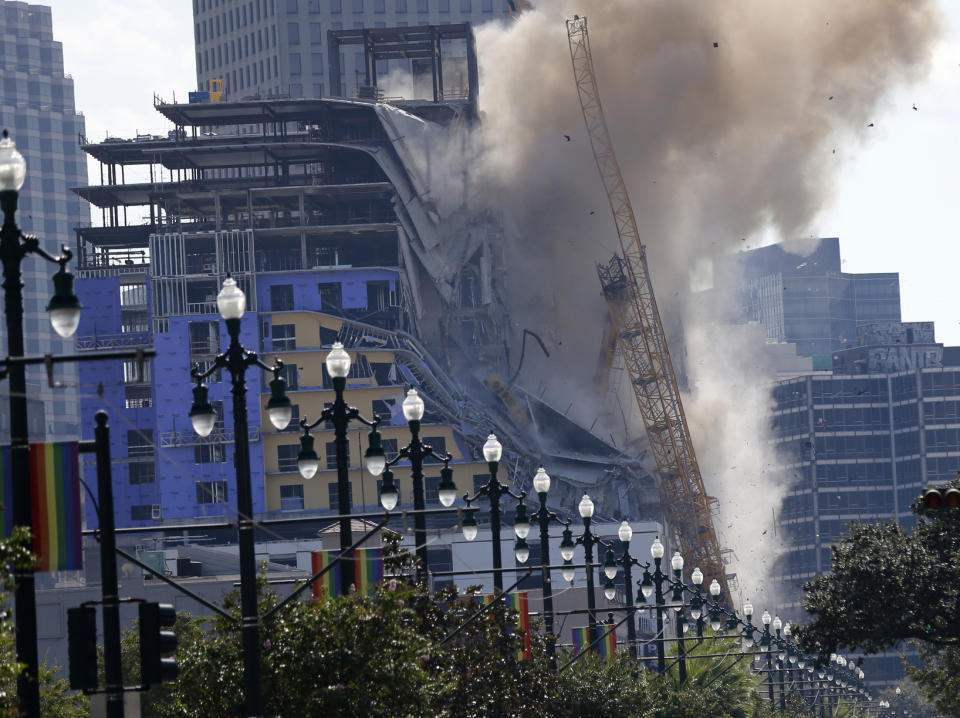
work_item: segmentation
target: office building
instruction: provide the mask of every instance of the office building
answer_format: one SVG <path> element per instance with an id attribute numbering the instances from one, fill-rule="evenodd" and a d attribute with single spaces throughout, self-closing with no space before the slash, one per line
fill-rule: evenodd
<path id="1" fill-rule="evenodd" d="M 272 97 L 355 97 L 360 89 L 377 84 L 369 74 L 373 72 L 382 80 L 395 71 L 411 78 L 400 83 L 414 93 L 403 93 L 407 99 L 434 97 L 430 55 L 412 55 L 402 52 L 369 64 L 362 47 L 333 48 L 329 42 L 329 31 L 435 26 L 469 23 L 476 24 L 509 17 L 509 3 L 505 0 L 194 0 L 193 9 L 198 89 L 210 90 L 210 81 L 222 81 L 223 100 L 237 100 Z M 435 42 L 449 57 L 441 96 L 449 100 L 464 95 L 466 88 L 466 48 L 454 39 L 436 37 Z"/>
<path id="2" fill-rule="evenodd" d="M 745 319 L 762 323 L 770 341 L 796 343 L 798 355 L 814 358 L 814 369 L 831 369 L 832 353 L 856 345 L 858 326 L 871 323 L 901 321 L 898 273 L 851 273 L 843 272 L 838 238 L 824 238 L 812 245 L 806 242 L 795 242 L 773 245 L 737 254 L 728 270 L 739 272 L 743 282 L 742 306 Z"/>
<path id="3" fill-rule="evenodd" d="M 0 129 L 7 129 L 27 164 L 26 182 L 20 192 L 17 222 L 24 233 L 38 236 L 41 248 L 56 257 L 62 244 L 73 246 L 74 227 L 90 222 L 86 204 L 69 190 L 87 182 L 86 160 L 77 143 L 84 132 L 84 118 L 75 109 L 73 80 L 65 74 L 62 44 L 54 40 L 52 10 L 46 6 L 0 0 L 0 68 L 4 69 L 0 89 Z M 80 432 L 76 366 L 60 364 L 53 379 L 64 387 L 53 389 L 43 368 L 27 368 L 30 439 L 35 441 L 76 438 Z M 30 354 L 72 352 L 72 341 L 60 339 L 51 328 L 46 306 L 53 293 L 52 277 L 58 266 L 31 254 L 23 260 L 25 353 Z M 9 412 L 0 411 L 0 434 L 9 436 Z M 5 322 L 0 321 L 0 340 L 6 353 Z"/>
<path id="4" fill-rule="evenodd" d="M 936 343 L 932 322 L 886 322 L 859 326 L 856 346 L 833 353 L 833 370 L 776 382 L 774 389 L 773 439 L 790 482 L 778 519 L 788 550 L 778 558 L 776 573 L 780 583 L 781 608 L 789 615 L 800 615 L 801 584 L 830 569 L 831 546 L 847 536 L 849 522 L 893 520 L 908 528 L 917 524 L 910 505 L 929 483 L 942 483 L 955 477 L 960 465 L 960 430 L 955 428 L 960 410 L 960 350 Z M 903 674 L 898 660 L 892 657 L 866 658 L 873 668 L 864 667 L 874 681 L 895 678 Z"/>

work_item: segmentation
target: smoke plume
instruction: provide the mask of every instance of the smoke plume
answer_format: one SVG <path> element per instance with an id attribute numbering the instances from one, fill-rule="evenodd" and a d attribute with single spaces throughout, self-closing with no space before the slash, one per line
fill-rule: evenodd
<path id="1" fill-rule="evenodd" d="M 741 559 L 741 585 L 758 585 L 765 571 L 749 553 L 773 552 L 763 532 L 781 493 L 766 440 L 770 400 L 754 372 L 750 347 L 739 334 L 710 327 L 717 319 L 691 307 L 689 290 L 690 267 L 742 248 L 741 239 L 769 230 L 782 239 L 808 235 L 808 223 L 831 194 L 838 161 L 834 146 L 865 143 L 891 88 L 918 80 L 926 73 L 940 21 L 934 0 L 771 1 L 763 0 L 705 3 L 692 0 L 543 0 L 514 22 L 483 25 L 477 32 L 481 77 L 482 138 L 477 139 L 473 185 L 496 193 L 514 226 L 506 264 L 515 330 L 535 330 L 550 344 L 551 358 L 529 357 L 519 381 L 531 385 L 546 381 L 557 405 L 571 400 L 585 425 L 608 412 L 593 382 L 607 316 L 594 266 L 619 249 L 616 231 L 591 152 L 574 84 L 564 19 L 576 13 L 587 16 L 595 69 L 608 125 L 648 254 L 658 301 L 668 324 L 684 326 L 671 348 L 691 391 L 684 400 L 708 491 L 721 500 L 717 529 Z M 644 433 L 634 411 L 632 432 Z"/>

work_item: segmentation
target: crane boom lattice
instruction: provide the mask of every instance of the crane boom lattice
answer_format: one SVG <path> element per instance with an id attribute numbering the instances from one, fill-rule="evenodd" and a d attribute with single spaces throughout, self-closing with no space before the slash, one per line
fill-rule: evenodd
<path id="1" fill-rule="evenodd" d="M 577 15 L 566 23 L 575 81 L 590 143 L 615 222 L 622 254 L 597 269 L 611 316 L 612 326 L 617 328 L 617 344 L 629 375 L 660 477 L 661 497 L 666 521 L 688 569 L 698 565 L 704 574 L 707 586 L 713 578 L 718 581 L 727 600 L 730 596 L 726 573 L 711 513 L 712 498 L 706 493 L 691 438 L 653 290 L 644 246 L 641 242 L 634 213 L 616 157 L 603 113 L 592 60 L 586 18 Z"/>

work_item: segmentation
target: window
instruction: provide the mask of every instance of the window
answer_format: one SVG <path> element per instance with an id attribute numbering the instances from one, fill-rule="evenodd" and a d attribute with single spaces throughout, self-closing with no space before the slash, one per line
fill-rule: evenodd
<path id="1" fill-rule="evenodd" d="M 292 284 L 286 284 L 284 285 L 275 285 L 270 287 L 271 307 L 271 311 L 292 311 L 294 308 L 294 293 Z"/>
<path id="2" fill-rule="evenodd" d="M 299 432 L 300 428 L 299 421 L 300 421 L 299 410 L 299 404 L 292 404 L 292 411 L 291 420 L 287 427 L 281 430 L 284 432 Z"/>
<path id="3" fill-rule="evenodd" d="M 273 324 L 271 332 L 273 346 L 273 350 L 277 352 L 286 351 L 291 351 L 296 349 L 295 324 L 282 324 L 284 325 Z"/>
<path id="4" fill-rule="evenodd" d="M 386 13 L 386 0 L 373 0 L 374 10 L 375 13 Z"/>
<path id="5" fill-rule="evenodd" d="M 298 373 L 296 364 L 284 364 L 283 368 L 280 373 L 280 375 L 286 382 L 286 387 L 287 391 L 293 391 L 298 389 Z"/>
<path id="6" fill-rule="evenodd" d="M 148 408 L 152 406 L 152 390 L 150 385 L 129 385 L 124 388 L 125 394 L 125 408 L 129 409 Z"/>
<path id="7" fill-rule="evenodd" d="M 151 363 L 146 361 L 140 362 L 136 360 L 123 360 L 123 375 L 125 384 L 140 384 L 149 383 L 151 378 Z"/>
<path id="8" fill-rule="evenodd" d="M 292 472 L 298 470 L 297 463 L 297 459 L 300 447 L 298 442 L 297 444 L 277 445 L 278 470 L 282 472 Z"/>
<path id="9" fill-rule="evenodd" d="M 292 45 L 296 45 L 300 43 L 300 34 L 299 30 L 300 28 L 299 23 L 293 22 L 288 23 L 288 44 Z"/>
<path id="10" fill-rule="evenodd" d="M 323 10 L 322 5 L 325 0 L 308 0 L 308 13 L 319 13 Z"/>
<path id="11" fill-rule="evenodd" d="M 155 482 L 155 465 L 151 462 L 133 462 L 129 464 L 129 479 L 131 484 L 146 484 Z"/>
<path id="12" fill-rule="evenodd" d="M 398 439 L 381 439 L 381 445 L 385 455 L 390 460 L 398 454 Z"/>
<path id="13" fill-rule="evenodd" d="M 330 12 L 333 14 L 338 14 L 342 13 L 342 0 L 330 0 Z"/>
<path id="14" fill-rule="evenodd" d="M 319 52 L 311 53 L 311 60 L 312 72 L 315 74 L 322 74 L 323 70 L 323 54 Z M 319 93 L 315 93 L 319 98 L 320 94 Z"/>
<path id="15" fill-rule="evenodd" d="M 285 485 L 280 487 L 280 492 L 281 510 L 302 510 L 304 507 L 304 494 L 303 485 L 297 484 L 295 485 Z"/>
<path id="16" fill-rule="evenodd" d="M 136 521 L 146 521 L 154 518 L 154 512 L 153 510 L 155 505 L 136 505 L 131 506 L 130 513 L 131 520 Z"/>
<path id="17" fill-rule="evenodd" d="M 417 0 L 417 12 L 421 14 L 429 12 L 429 0 Z"/>
<path id="18" fill-rule="evenodd" d="M 286 0 L 287 14 L 298 14 L 298 0 Z"/>
<path id="19" fill-rule="evenodd" d="M 328 485 L 328 495 L 329 505 L 332 510 L 339 510 L 339 491 L 338 482 L 330 482 Z M 348 483 L 348 501 L 350 506 L 353 507 L 352 488 L 352 483 Z"/>
<path id="20" fill-rule="evenodd" d="M 322 44 L 323 37 L 322 28 L 322 24 L 317 22 L 309 23 L 310 40 L 311 44 Z"/>
<path id="21" fill-rule="evenodd" d="M 395 9 L 397 13 L 407 13 L 407 0 L 395 0 Z"/>
<path id="22" fill-rule="evenodd" d="M 291 83 L 289 86 L 290 96 L 294 98 L 302 97 L 303 93 L 303 87 L 302 83 Z"/>
<path id="23" fill-rule="evenodd" d="M 445 437 L 433 436 L 435 437 L 424 437 L 423 442 L 426 445 L 430 446 L 436 455 L 441 456 L 445 455 L 446 449 Z M 427 463 L 439 463 L 438 459 L 428 457 L 423 460 Z"/>
<path id="24" fill-rule="evenodd" d="M 352 6 L 354 14 L 360 14 L 364 12 L 363 0 L 352 0 Z"/>
<path id="25" fill-rule="evenodd" d="M 388 281 L 368 281 L 366 285 L 367 295 L 367 311 L 374 312 L 386 309 L 390 306 L 390 287 Z"/>
<path id="26" fill-rule="evenodd" d="M 342 286 L 338 281 L 331 283 L 319 283 L 318 287 L 321 303 L 321 311 L 328 313 L 333 313 L 342 311 Z"/>
<path id="27" fill-rule="evenodd" d="M 120 286 L 120 306 L 124 308 L 131 307 L 139 307 L 147 305 L 147 292 L 145 284 L 129 284 Z"/>
<path id="28" fill-rule="evenodd" d="M 228 498 L 227 481 L 207 481 L 205 482 L 197 482 L 196 487 L 196 492 L 197 504 L 228 503 Z"/>
<path id="29" fill-rule="evenodd" d="M 189 350 L 191 362 L 198 357 L 219 354 L 219 332 L 218 321 L 202 321 L 200 322 L 188 322 Z"/>
<path id="30" fill-rule="evenodd" d="M 464 13 L 468 13 L 472 11 L 471 0 L 460 0 L 460 10 Z"/>
<path id="31" fill-rule="evenodd" d="M 131 429 L 127 433 L 128 457 L 143 456 L 152 456 L 154 452 L 154 446 L 151 430 Z"/>
<path id="32" fill-rule="evenodd" d="M 425 480 L 425 502 L 428 504 L 439 504 L 439 489 L 440 477 L 425 477 L 424 482 Z"/>
<path id="33" fill-rule="evenodd" d="M 485 486 L 489 483 L 490 479 L 490 474 L 473 474 L 473 493 L 475 494 L 481 490 Z"/>
<path id="34" fill-rule="evenodd" d="M 392 416 L 392 408 L 396 402 L 394 401 L 389 402 L 385 400 L 372 400 L 372 414 L 376 417 L 380 418 L 384 423 L 389 423 Z"/>
<path id="35" fill-rule="evenodd" d="M 373 377 L 372 369 L 369 361 L 366 356 L 362 354 L 358 354 L 355 361 L 352 362 L 347 378 L 348 380 L 353 379 L 369 379 Z M 327 371 L 325 363 L 322 365 L 323 387 L 328 390 L 333 387 L 333 382 Z M 361 382 L 353 382 L 355 384 Z"/>
<path id="36" fill-rule="evenodd" d="M 336 449 L 336 441 L 325 442 L 326 469 L 331 470 L 337 470 Z M 349 442 L 348 444 L 347 455 L 349 464 Z"/>
<path id="37" fill-rule="evenodd" d="M 194 445 L 194 463 L 198 464 L 217 463 L 224 463 L 226 460 L 226 454 L 225 445 L 221 443 L 207 443 Z"/>
<path id="38" fill-rule="evenodd" d="M 438 0 L 439 6 L 439 12 L 444 13 L 450 13 L 450 0 Z"/>

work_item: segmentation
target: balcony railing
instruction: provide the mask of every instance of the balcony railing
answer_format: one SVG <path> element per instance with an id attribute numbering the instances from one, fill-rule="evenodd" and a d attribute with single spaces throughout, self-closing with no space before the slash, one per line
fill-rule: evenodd
<path id="1" fill-rule="evenodd" d="M 125 333 L 102 335 L 88 335 L 77 337 L 75 341 L 75 347 L 77 351 L 84 351 L 125 347 L 141 347 L 148 348 L 153 346 L 153 335 L 148 332 L 131 332 Z"/>
<path id="2" fill-rule="evenodd" d="M 234 428 L 215 429 L 208 437 L 201 437 L 191 430 L 182 432 L 178 431 L 161 432 L 159 436 L 159 444 L 162 448 L 167 447 L 180 447 L 212 444 L 235 443 L 235 437 Z M 248 440 L 253 441 L 260 441 L 260 430 L 258 426 L 248 429 Z"/>

